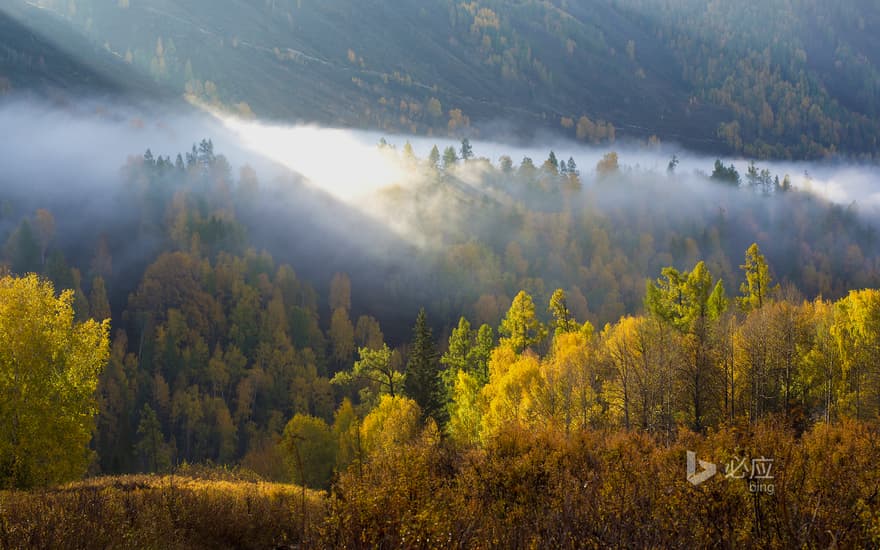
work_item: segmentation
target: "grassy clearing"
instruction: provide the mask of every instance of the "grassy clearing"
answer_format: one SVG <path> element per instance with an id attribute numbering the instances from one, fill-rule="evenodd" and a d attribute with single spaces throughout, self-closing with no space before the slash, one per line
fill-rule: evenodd
<path id="1" fill-rule="evenodd" d="M 302 489 L 298 486 L 219 476 L 138 475 L 130 476 L 95 478 L 45 490 L 0 492 L 0 548 L 263 548 L 298 547 L 313 539 L 317 524 L 324 515 L 325 495 L 319 491 L 305 490 L 305 514 L 303 514 Z"/>

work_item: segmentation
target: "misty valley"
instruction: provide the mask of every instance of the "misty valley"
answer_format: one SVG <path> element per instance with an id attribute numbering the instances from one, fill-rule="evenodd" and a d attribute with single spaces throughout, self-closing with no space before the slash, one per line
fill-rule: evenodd
<path id="1" fill-rule="evenodd" d="M 811 1 L 703 5 L 685 0 L 601 0 L 584 7 L 565 2 L 377 2 L 373 11 L 349 0 L 191 3 L 13 0 L 0 8 L 0 526 L 0 548 L 457 548 L 876 547 L 880 545 L 880 174 L 877 162 L 880 45 L 870 31 L 880 11 L 868 1 L 848 0 L 833 8 Z M 779 38 L 766 44 L 749 23 L 772 15 Z"/>

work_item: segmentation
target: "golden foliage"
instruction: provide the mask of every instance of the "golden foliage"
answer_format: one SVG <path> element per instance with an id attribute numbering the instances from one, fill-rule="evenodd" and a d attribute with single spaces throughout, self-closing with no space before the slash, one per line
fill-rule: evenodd
<path id="1" fill-rule="evenodd" d="M 34 492 L 0 491 L 0 545 L 4 548 L 81 548 L 86 540 L 89 547 L 190 549 L 195 548 L 271 548 L 315 540 L 316 525 L 324 515 L 325 493 L 305 490 L 305 509 L 301 508 L 303 492 L 298 486 L 255 481 L 223 472 L 206 471 L 196 476 L 130 476 L 99 478 Z"/>
<path id="2" fill-rule="evenodd" d="M 97 410 L 96 393 L 99 375 L 109 359 L 109 319 L 99 323 L 91 319 L 81 324 L 74 321 L 74 292 L 68 289 L 56 297 L 53 285 L 32 274 L 22 278 L 7 276 L 0 278 L 0 486 L 29 487 L 74 479 L 85 473 L 90 457 L 87 448 Z"/>

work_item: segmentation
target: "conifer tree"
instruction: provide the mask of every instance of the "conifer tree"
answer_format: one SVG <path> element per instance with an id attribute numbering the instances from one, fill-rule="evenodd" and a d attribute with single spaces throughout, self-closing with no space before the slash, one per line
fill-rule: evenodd
<path id="1" fill-rule="evenodd" d="M 408 396 L 415 400 L 421 409 L 424 418 L 431 417 L 439 421 L 446 420 L 438 417 L 443 415 L 444 408 L 441 391 L 440 366 L 438 353 L 433 338 L 431 329 L 428 325 L 426 312 L 423 307 L 419 312 L 413 331 L 413 338 L 409 352 L 409 359 L 406 366 L 405 391 Z"/>

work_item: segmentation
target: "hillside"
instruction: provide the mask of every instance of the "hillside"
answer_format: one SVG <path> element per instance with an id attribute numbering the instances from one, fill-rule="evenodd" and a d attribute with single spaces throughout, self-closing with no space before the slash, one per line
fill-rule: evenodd
<path id="1" fill-rule="evenodd" d="M 0 490 L 0 544 L 5 548 L 77 548 L 88 547 L 188 549 L 199 548 L 283 548 L 292 543 L 302 544 L 303 526 L 322 518 L 325 496 L 317 491 L 305 491 L 293 485 L 261 482 L 253 476 L 241 475 L 229 470 L 188 468 L 169 476 L 139 475 L 97 478 L 34 492 L 8 491 Z"/>
<path id="2" fill-rule="evenodd" d="M 210 102 L 218 102 L 263 117 L 418 133 L 485 134 L 503 129 L 525 136 L 542 127 L 598 144 L 626 138 L 645 140 L 652 136 L 715 153 L 741 152 L 751 156 L 813 158 L 839 153 L 872 157 L 878 152 L 876 116 L 880 101 L 876 38 L 867 30 L 877 23 L 880 13 L 877 4 L 855 0 L 829 5 L 811 0 L 778 0 L 720 5 L 684 0 L 604 0 L 589 3 L 486 0 L 468 3 L 437 0 L 426 2 L 293 1 L 249 2 L 229 0 L 222 2 L 122 1 L 111 6 L 95 0 L 40 0 L 40 4 L 69 20 L 77 29 L 157 81 Z"/>
<path id="3" fill-rule="evenodd" d="M 132 95 L 143 97 L 161 98 L 164 94 L 152 80 L 134 70 L 119 59 L 94 46 L 86 39 L 52 15 L 31 7 L 21 8 L 11 6 L 0 9 L 0 96 L 16 92 L 50 92 L 57 97 L 79 95 Z"/>
<path id="4" fill-rule="evenodd" d="M 736 0 L 398 0 L 6 0 L 0 8 L 0 296 L 0 548 L 880 548 L 880 41 L 878 0 Z"/>

